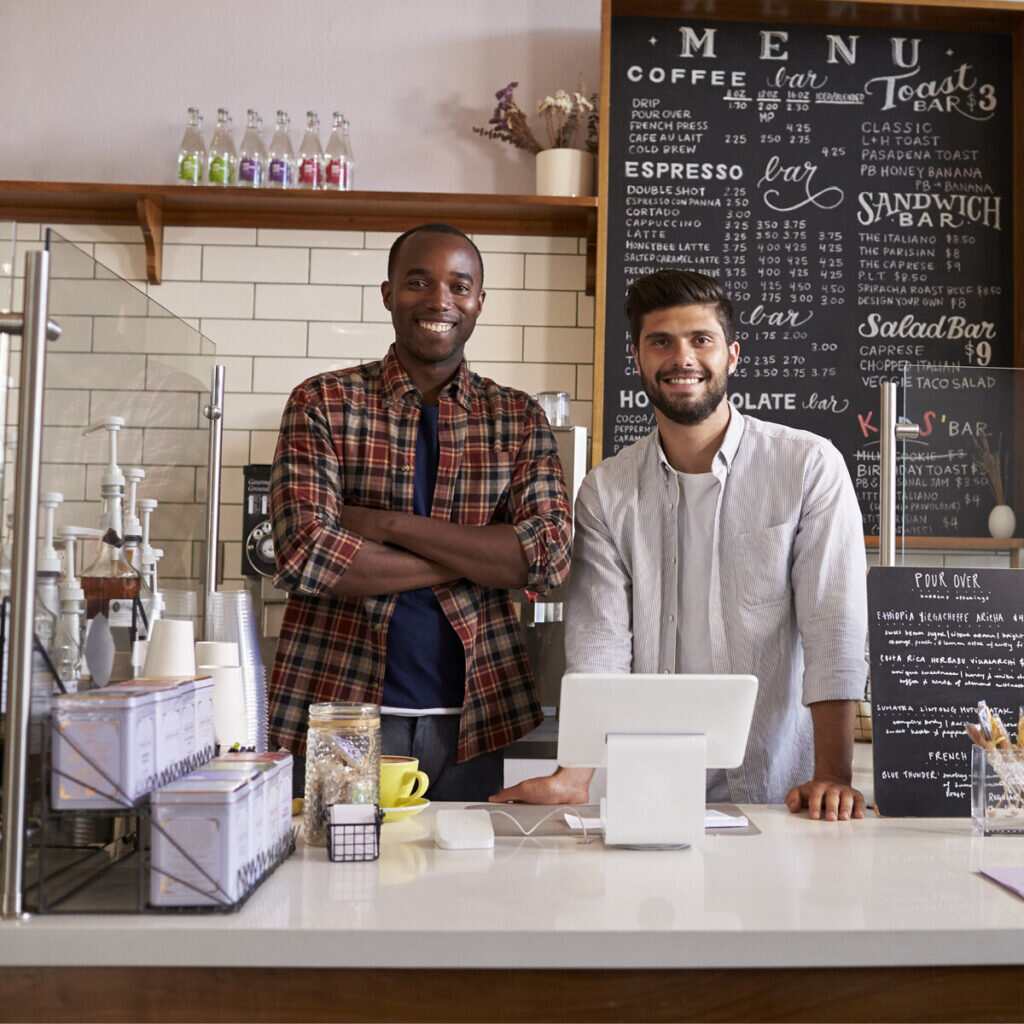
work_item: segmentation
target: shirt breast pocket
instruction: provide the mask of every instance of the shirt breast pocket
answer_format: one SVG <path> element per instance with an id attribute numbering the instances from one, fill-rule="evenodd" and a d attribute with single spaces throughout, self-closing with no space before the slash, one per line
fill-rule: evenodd
<path id="1" fill-rule="evenodd" d="M 453 511 L 453 520 L 468 525 L 486 525 L 494 521 L 507 521 L 509 494 L 514 463 L 514 453 L 503 449 L 468 448 L 465 454 L 457 485 Z"/>
<path id="2" fill-rule="evenodd" d="M 747 606 L 761 606 L 789 601 L 791 593 L 790 577 L 794 528 L 792 524 L 783 524 L 743 534 L 737 538 L 737 565 L 736 587 L 739 600 Z"/>

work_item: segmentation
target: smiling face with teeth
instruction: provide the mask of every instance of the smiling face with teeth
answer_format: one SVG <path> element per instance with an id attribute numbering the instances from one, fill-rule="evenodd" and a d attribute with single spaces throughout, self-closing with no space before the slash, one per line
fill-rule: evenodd
<path id="1" fill-rule="evenodd" d="M 456 371 L 463 358 L 463 350 L 472 333 L 483 305 L 482 268 L 478 255 L 471 245 L 459 235 L 422 231 L 408 236 L 396 254 L 389 278 L 381 287 L 384 304 L 391 314 L 398 358 L 421 392 L 426 395 L 439 389 Z"/>
<path id="2" fill-rule="evenodd" d="M 643 385 L 658 415 L 680 425 L 695 426 L 711 419 L 728 421 L 728 405 L 723 403 L 727 388 L 727 378 L 737 364 L 740 344 L 728 341 L 713 303 L 696 303 L 653 310 L 644 316 L 640 336 L 634 347 L 634 356 Z"/>

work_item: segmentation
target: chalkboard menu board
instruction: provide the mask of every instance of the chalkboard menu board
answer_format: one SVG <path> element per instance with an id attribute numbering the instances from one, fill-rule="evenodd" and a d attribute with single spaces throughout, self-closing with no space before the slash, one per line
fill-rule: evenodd
<path id="1" fill-rule="evenodd" d="M 612 454 L 650 431 L 654 419 L 632 362 L 623 302 L 626 287 L 638 276 L 672 264 L 718 276 L 737 305 L 742 355 L 728 398 L 743 412 L 823 434 L 843 451 L 856 485 L 868 533 L 877 533 L 878 384 L 900 379 L 904 364 L 929 363 L 983 367 L 1012 366 L 1012 164 L 1011 41 L 1008 35 L 979 34 L 614 17 L 611 33 L 609 208 L 602 452 Z M 960 489 L 980 495 L 974 510 L 951 527 L 947 509 L 927 513 L 913 532 L 939 535 L 982 533 L 991 498 L 979 499 L 986 486 L 967 457 Z M 968 397 L 975 422 L 1004 407 L 987 401 L 984 380 Z M 933 402 L 935 442 L 957 417 Z M 929 481 L 908 478 L 908 508 Z M 1004 455 L 1013 431 L 1001 422 L 990 433 L 1005 435 Z"/>
<path id="2" fill-rule="evenodd" d="M 900 531 L 912 536 L 939 532 L 945 536 L 984 536 L 988 533 L 987 517 L 995 501 L 980 460 L 986 450 L 1000 463 L 1000 473 L 1009 502 L 1013 502 L 1015 471 L 1012 454 L 1014 408 L 1024 397 L 1024 373 L 1005 369 L 918 365 L 909 367 L 905 375 L 902 408 L 907 418 L 919 426 L 920 436 L 906 444 L 898 462 L 899 486 L 905 490 L 907 502 L 898 506 L 897 516 Z"/>
<path id="3" fill-rule="evenodd" d="M 966 722 L 977 722 L 977 702 L 982 699 L 1009 724 L 1017 723 L 1019 706 L 1024 703 L 1024 573 L 1017 570 L 874 568 L 868 575 L 870 649 L 875 802 L 880 813 L 892 816 L 970 816 L 971 743 L 963 728 Z"/>

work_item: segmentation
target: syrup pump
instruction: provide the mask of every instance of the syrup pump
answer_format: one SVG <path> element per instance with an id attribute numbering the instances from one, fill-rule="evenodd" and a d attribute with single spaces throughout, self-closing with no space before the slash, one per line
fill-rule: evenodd
<path id="1" fill-rule="evenodd" d="M 165 607 L 163 598 L 158 586 L 158 578 L 157 565 L 164 553 L 162 549 L 153 548 L 150 543 L 151 529 L 151 516 L 158 506 L 157 499 L 139 499 L 138 505 L 141 516 L 141 544 L 139 550 L 139 567 L 150 596 L 148 617 L 151 631 L 153 623 L 161 617 Z"/>
<path id="2" fill-rule="evenodd" d="M 81 572 L 81 586 L 85 593 L 87 625 L 86 654 L 91 664 L 107 666 L 99 672 L 100 686 L 110 677 L 109 667 L 113 666 L 113 678 L 128 678 L 136 639 L 145 621 L 142 598 L 142 577 L 126 556 L 124 548 L 123 508 L 125 477 L 118 463 L 118 435 L 125 423 L 124 418 L 113 416 L 104 418 L 87 429 L 85 435 L 104 428 L 108 433 L 109 458 L 101 479 L 101 493 L 103 501 L 102 534 L 97 557 Z"/>
<path id="3" fill-rule="evenodd" d="M 144 469 L 140 467 L 129 467 L 124 470 L 123 474 L 126 481 L 127 491 L 124 520 L 124 547 L 127 559 L 138 568 L 137 550 L 142 539 L 141 526 L 138 515 L 138 488 L 141 481 L 145 479 L 146 474 Z"/>
<path id="4" fill-rule="evenodd" d="M 0 518 L 0 532 L 3 542 L 3 556 L 9 572 L 13 547 L 13 509 L 14 470 L 17 454 L 17 427 L 11 427 L 7 429 L 4 447 L 4 458 L 2 464 L 2 489 L 0 489 L 0 504 L 2 504 L 3 514 Z"/>
<path id="5" fill-rule="evenodd" d="M 76 565 L 76 540 L 101 539 L 102 531 L 97 529 L 68 526 L 58 532 L 58 542 L 64 546 L 63 572 L 59 586 L 60 616 L 51 655 L 58 673 L 68 692 L 77 692 L 82 675 L 85 593 L 75 573 Z"/>
<path id="6" fill-rule="evenodd" d="M 103 614 L 111 627 L 132 627 L 134 600 L 140 596 L 141 576 L 124 555 L 123 507 L 125 477 L 118 464 L 118 434 L 125 424 L 123 417 L 105 417 L 83 432 L 83 436 L 103 428 L 108 432 L 109 446 L 109 459 L 101 480 L 101 493 L 104 507 L 101 522 L 102 535 L 99 553 L 90 565 L 82 571 L 82 584 L 86 598 L 86 615 L 90 621 Z"/>
<path id="7" fill-rule="evenodd" d="M 38 700 L 47 701 L 52 684 L 52 665 L 46 665 L 45 660 L 38 657 L 39 650 L 45 652 L 45 657 L 50 659 L 59 624 L 59 583 L 61 571 L 61 561 L 53 545 L 55 511 L 63 503 L 63 495 L 55 492 L 42 494 L 39 502 L 43 511 L 43 536 L 37 557 L 36 590 L 33 625 L 36 653 L 33 657 L 33 707 Z M 4 555 L 0 560 L 0 603 L 3 620 L 3 639 L 5 646 L 10 636 L 10 562 L 9 545 L 5 545 Z M 6 711 L 7 658 L 5 654 L 2 682 L 0 686 L 0 707 Z"/>
<path id="8" fill-rule="evenodd" d="M 37 560 L 37 589 L 36 638 L 47 651 L 51 650 L 55 637 L 60 609 L 59 582 L 61 575 L 61 560 L 54 546 L 54 523 L 56 510 L 64 502 L 63 493 L 49 492 L 41 495 L 40 504 L 43 511 L 43 535 Z"/>
<path id="9" fill-rule="evenodd" d="M 140 543 L 135 553 L 134 562 L 138 567 L 143 579 L 144 591 L 142 599 L 148 631 L 147 636 L 151 635 L 155 622 L 162 617 L 164 610 L 164 603 L 162 595 L 158 588 L 157 564 L 164 551 L 152 547 L 150 543 L 150 517 L 158 506 L 157 499 L 138 499 L 138 509 L 141 516 L 141 532 Z M 133 676 L 137 677 L 143 674 L 146 651 L 146 645 L 137 643 L 133 647 L 132 667 Z"/>

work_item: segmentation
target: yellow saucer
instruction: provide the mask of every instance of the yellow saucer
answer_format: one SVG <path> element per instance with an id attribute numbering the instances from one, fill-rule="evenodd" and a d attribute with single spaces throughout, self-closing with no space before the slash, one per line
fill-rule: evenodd
<path id="1" fill-rule="evenodd" d="M 394 807 L 383 807 L 384 816 L 384 823 L 401 820 L 417 814 L 430 805 L 430 801 L 424 798 L 415 798 L 402 802 Z"/>

